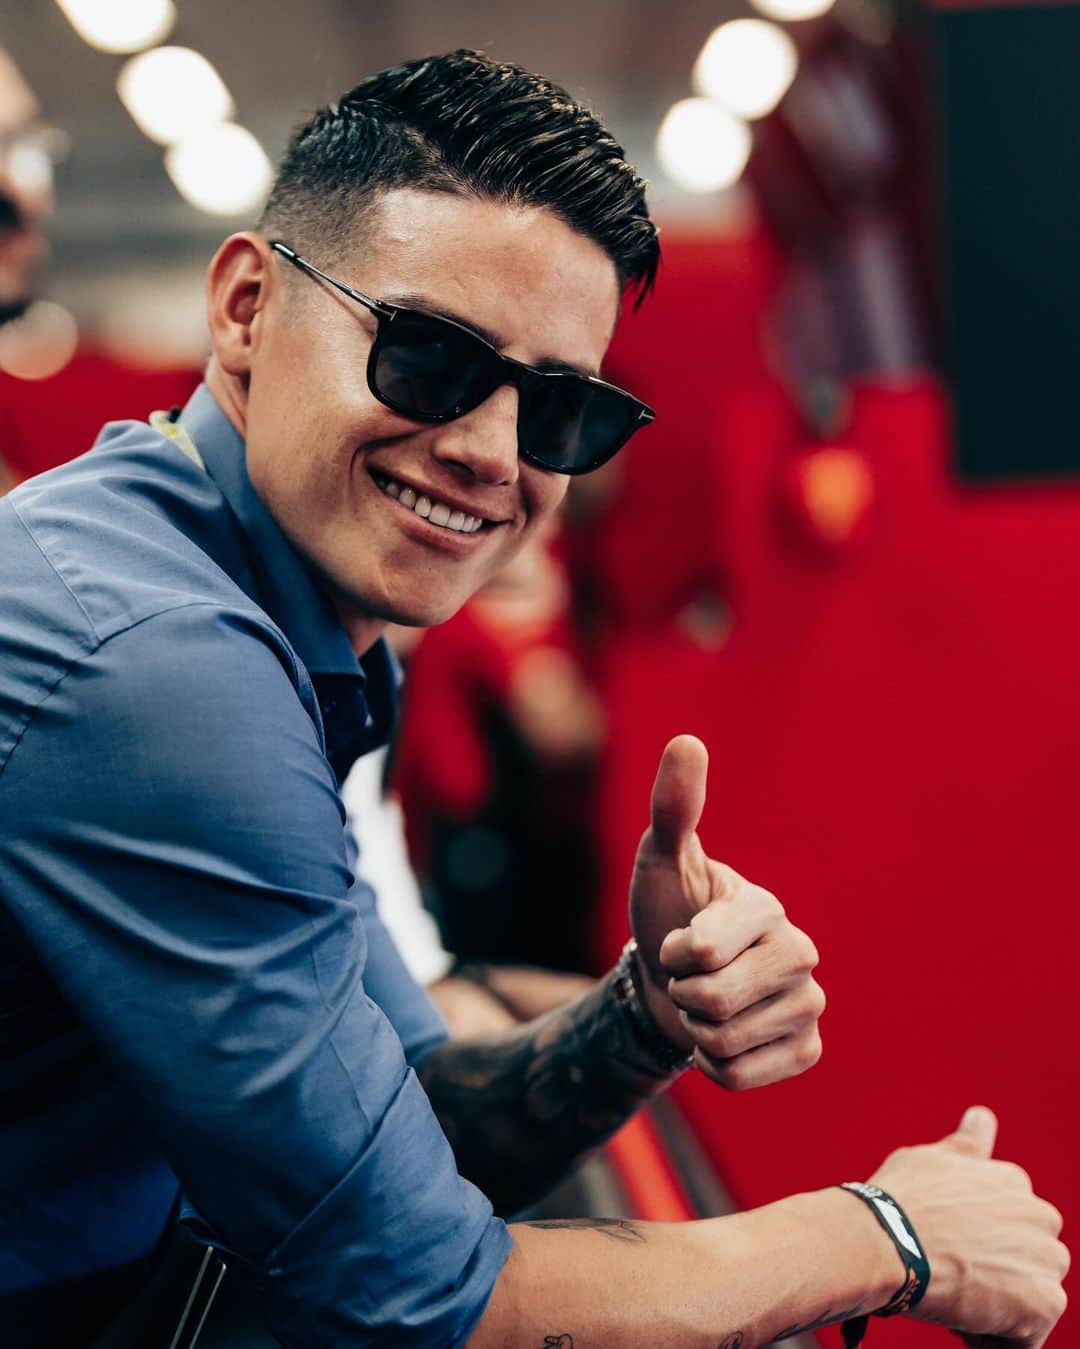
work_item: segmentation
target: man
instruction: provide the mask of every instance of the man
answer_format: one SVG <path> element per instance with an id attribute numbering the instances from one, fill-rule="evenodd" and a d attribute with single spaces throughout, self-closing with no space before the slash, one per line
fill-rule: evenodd
<path id="1" fill-rule="evenodd" d="M 698 1225 L 504 1225 L 491 1210 L 516 1211 L 687 1065 L 737 1090 L 781 1080 L 818 1056 L 816 954 L 773 897 L 705 856 L 695 832 L 706 790 L 704 747 L 682 736 L 664 751 L 629 893 L 633 946 L 610 976 L 568 1008 L 497 1038 L 452 1044 L 394 957 L 367 890 L 351 889 L 337 788 L 355 757 L 386 737 L 394 678 L 380 635 L 385 623 L 434 624 L 452 612 L 544 524 L 575 472 L 604 461 L 649 412 L 596 378 L 625 287 L 649 288 L 658 253 L 640 182 L 609 135 L 560 88 L 462 51 L 376 74 L 297 133 L 258 231 L 231 236 L 214 257 L 207 282 L 213 355 L 203 387 L 179 416 L 110 426 L 90 456 L 18 488 L 0 508 L 0 869 L 4 1018 L 1 1267 L 5 1344 L 80 1344 L 144 1275 L 182 1187 L 210 1236 L 260 1288 L 266 1324 L 292 1346 L 759 1345 L 811 1325 L 911 1303 L 927 1284 L 917 1230 L 933 1275 L 916 1315 L 1037 1347 L 1061 1312 L 1059 1218 L 1015 1168 L 991 1161 L 993 1116 L 975 1109 L 951 1139 L 895 1154 L 877 1175 L 911 1220 L 838 1188 Z"/>

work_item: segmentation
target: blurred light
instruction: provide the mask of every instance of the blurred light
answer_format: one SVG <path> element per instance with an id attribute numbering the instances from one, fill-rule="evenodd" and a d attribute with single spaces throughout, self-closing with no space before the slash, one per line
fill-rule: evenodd
<path id="1" fill-rule="evenodd" d="M 774 24 L 755 19 L 739 19 L 720 25 L 707 40 L 694 66 L 693 83 L 698 92 L 721 103 L 739 116 L 750 119 L 760 118 L 772 112 L 791 86 L 797 72 L 798 60 L 795 45 L 788 34 Z"/>
<path id="2" fill-rule="evenodd" d="M 825 14 L 832 8 L 837 0 L 750 0 L 754 7 L 771 19 L 782 21 L 797 21 L 815 18 Z"/>
<path id="3" fill-rule="evenodd" d="M 227 121 L 233 114 L 233 101 L 218 73 L 205 57 L 187 48 L 170 46 L 156 48 L 133 58 L 124 65 L 117 80 L 117 88 L 121 100 L 140 129 L 151 139 L 167 145 L 175 144 L 203 128 Z"/>
<path id="4" fill-rule="evenodd" d="M 37 301 L 18 319 L 5 324 L 0 330 L 0 367 L 12 376 L 27 380 L 41 380 L 52 376 L 68 364 L 75 352 L 78 339 L 77 325 L 72 315 L 60 305 L 49 301 Z"/>
<path id="5" fill-rule="evenodd" d="M 662 169 L 679 185 L 692 192 L 716 191 L 731 186 L 742 173 L 750 154 L 751 136 L 748 127 L 724 108 L 707 98 L 688 98 L 675 103 L 668 111 L 657 134 L 656 150 Z"/>
<path id="6" fill-rule="evenodd" d="M 165 157 L 166 168 L 179 192 L 190 204 L 210 214 L 233 215 L 252 211 L 269 190 L 273 169 L 262 147 L 249 130 L 232 123 L 225 123 L 198 132 L 168 150 Z"/>
<path id="7" fill-rule="evenodd" d="M 130 53 L 149 47 L 163 40 L 171 30 L 176 20 L 176 11 L 172 0 L 57 0 L 58 4 L 79 36 L 91 46 L 112 53 Z"/>

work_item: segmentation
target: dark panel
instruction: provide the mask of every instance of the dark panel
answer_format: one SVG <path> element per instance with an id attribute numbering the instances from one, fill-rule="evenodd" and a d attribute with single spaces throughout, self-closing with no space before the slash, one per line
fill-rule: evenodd
<path id="1" fill-rule="evenodd" d="M 957 459 L 961 474 L 974 478 L 1080 474 L 1077 395 L 1080 390 L 1080 80 L 1080 7 L 1070 5 L 944 13 L 933 18 L 944 129 L 943 194 L 944 254 L 948 313 L 948 364 L 956 396 Z"/>

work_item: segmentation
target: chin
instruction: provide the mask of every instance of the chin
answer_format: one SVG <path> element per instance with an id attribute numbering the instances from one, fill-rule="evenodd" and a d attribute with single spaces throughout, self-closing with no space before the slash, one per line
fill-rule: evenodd
<path id="1" fill-rule="evenodd" d="M 411 606 L 405 609 L 397 608 L 386 614 L 388 621 L 404 627 L 425 628 L 436 626 L 454 616 L 467 601 L 468 597 L 464 597 L 452 604 L 440 607 L 428 606 L 421 608 Z"/>

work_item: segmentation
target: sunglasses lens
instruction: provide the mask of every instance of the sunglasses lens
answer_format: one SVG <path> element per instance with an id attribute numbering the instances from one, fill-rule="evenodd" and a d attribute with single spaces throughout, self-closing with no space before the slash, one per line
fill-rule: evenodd
<path id="1" fill-rule="evenodd" d="M 553 375 L 528 381 L 520 391 L 519 420 L 519 450 L 531 460 L 557 472 L 580 473 L 599 466 L 612 456 L 638 423 L 638 404 L 620 391 L 599 386 L 572 375 Z"/>
<path id="2" fill-rule="evenodd" d="M 481 402 L 491 386 L 491 375 L 485 349 L 467 333 L 428 315 L 398 311 L 381 334 L 373 370 L 373 379 L 376 395 L 397 411 L 424 420 L 436 420 L 466 411 Z"/>

